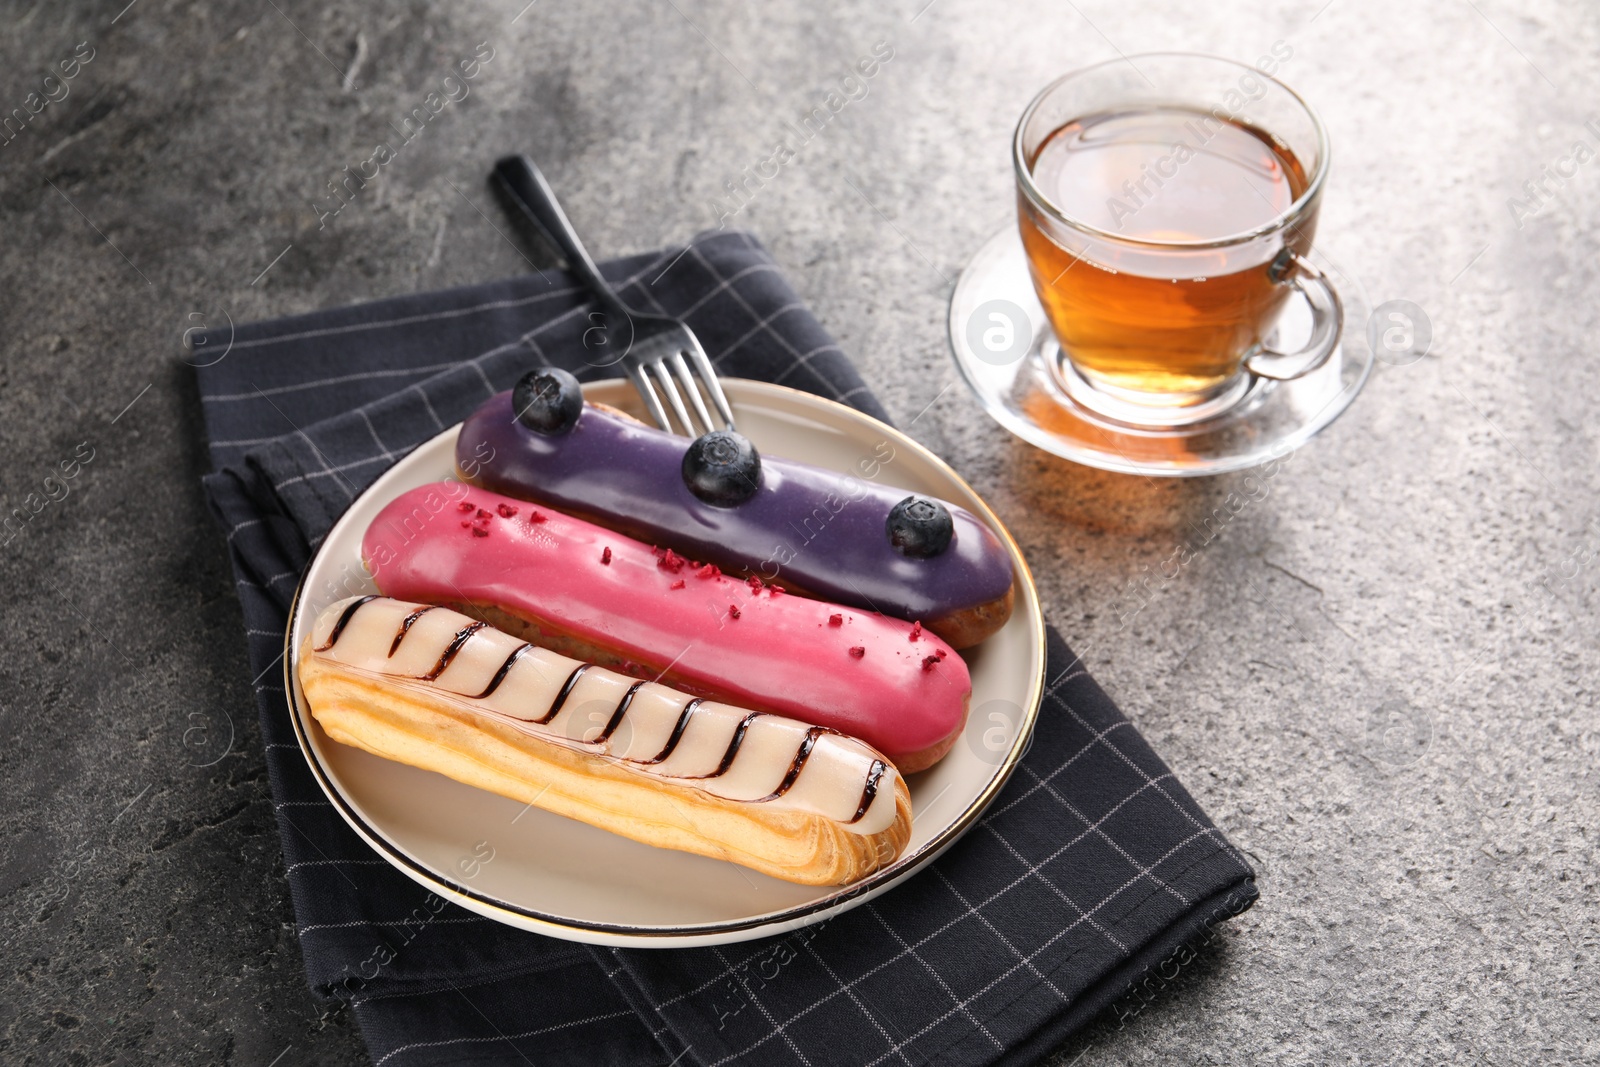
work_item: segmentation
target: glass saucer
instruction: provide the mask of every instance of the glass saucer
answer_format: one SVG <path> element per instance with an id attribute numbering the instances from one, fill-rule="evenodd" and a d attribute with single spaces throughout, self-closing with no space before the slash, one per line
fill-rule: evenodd
<path id="1" fill-rule="evenodd" d="M 962 272 L 951 300 L 949 334 L 955 362 L 987 413 L 1018 437 L 1065 459 L 1113 472 L 1176 477 L 1207 475 L 1250 468 L 1288 453 L 1331 423 L 1350 405 L 1367 380 L 1375 357 L 1365 329 L 1370 310 L 1360 282 L 1318 250 L 1310 256 L 1340 291 L 1345 315 L 1342 341 L 1322 368 L 1293 381 L 1273 381 L 1244 375 L 1199 409 L 1180 416 L 1160 409 L 1142 412 L 1096 391 L 1079 377 L 1062 355 L 1032 286 L 1021 241 L 1014 224 L 987 241 Z M 1293 299 L 1285 310 L 1272 342 L 1292 350 L 1309 329 L 1310 313 L 1303 299 Z"/>

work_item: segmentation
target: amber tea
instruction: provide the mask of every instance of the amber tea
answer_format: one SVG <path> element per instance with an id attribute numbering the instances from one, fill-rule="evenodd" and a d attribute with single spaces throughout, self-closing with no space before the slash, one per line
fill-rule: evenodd
<path id="1" fill-rule="evenodd" d="M 1074 368 L 1094 385 L 1146 396 L 1199 397 L 1233 379 L 1245 358 L 1266 340 L 1292 289 L 1281 284 L 1289 255 L 1263 256 L 1259 243 L 1228 241 L 1281 220 L 1309 185 L 1306 168 L 1287 146 L 1264 131 L 1209 110 L 1146 106 L 1079 117 L 1048 133 L 1026 161 L 1033 183 L 1048 204 L 1085 228 L 1069 230 L 1041 213 L 1025 194 L 1018 199 L 1021 232 L 1036 289 L 1059 342 Z M 1309 251 L 1316 221 L 1313 211 L 1284 235 L 1281 249 L 1301 255 Z"/>

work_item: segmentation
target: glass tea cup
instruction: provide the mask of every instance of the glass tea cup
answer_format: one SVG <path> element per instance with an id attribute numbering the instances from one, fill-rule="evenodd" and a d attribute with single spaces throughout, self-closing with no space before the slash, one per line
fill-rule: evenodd
<path id="1" fill-rule="evenodd" d="M 1258 68 L 1212 56 L 1160 52 L 1111 61 L 1068 74 L 1045 88 L 1028 106 L 1017 127 L 1013 147 L 1020 230 L 1033 284 L 1061 351 L 1052 371 L 1071 397 L 1089 408 L 1130 425 L 1172 425 L 1204 420 L 1237 404 L 1256 379 L 1293 380 L 1321 367 L 1339 344 L 1343 315 L 1337 291 L 1308 259 L 1330 157 L 1325 129 L 1310 106 L 1290 88 Z M 1277 349 L 1274 331 L 1291 295 L 1298 292 L 1310 307 L 1310 327 L 1304 343 L 1291 352 Z"/>

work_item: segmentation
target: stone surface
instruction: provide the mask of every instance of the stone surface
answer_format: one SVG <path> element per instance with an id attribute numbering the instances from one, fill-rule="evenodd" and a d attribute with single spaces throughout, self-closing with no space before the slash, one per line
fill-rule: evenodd
<path id="1" fill-rule="evenodd" d="M 85 40 L 94 57 L 0 154 L 6 298 L 0 305 L 0 490 L 8 513 L 86 443 L 94 458 L 0 549 L 6 659 L 0 667 L 0 1061 L 21 1064 L 359 1064 L 367 1059 L 347 1014 L 318 1007 L 304 987 L 224 547 L 202 501 L 199 406 L 177 342 L 188 326 L 290 313 L 527 269 L 484 179 L 498 153 L 532 151 L 602 255 L 647 250 L 717 224 L 724 183 L 769 155 L 777 138 L 883 40 L 894 58 L 731 222 L 758 231 L 897 417 L 984 491 L 1026 548 L 1050 613 L 1189 788 L 1261 869 L 1263 899 L 1129 1017 L 1098 1024 L 1060 1050 L 1058 1063 L 1595 1063 L 1600 1057 L 1596 996 L 1597 656 L 1596 267 L 1600 165 L 1560 163 L 1577 140 L 1600 145 L 1596 11 L 1578 5 L 1481 3 L 980 4 L 967 0 L 812 5 L 480 3 L 114 3 L 6 4 L 0 106 L 8 114 Z M 1031 93 L 1060 71 L 1127 52 L 1181 47 L 1254 59 L 1280 40 L 1294 51 L 1282 74 L 1322 108 L 1337 148 L 1320 243 L 1363 280 L 1372 301 L 1410 299 L 1432 320 L 1433 350 L 1411 366 L 1381 366 L 1355 408 L 1262 484 L 1240 475 L 1178 483 L 1108 475 L 1060 462 L 1006 437 L 956 384 L 944 341 L 944 305 L 963 260 L 1011 217 L 1008 132 Z M 482 41 L 495 49 L 464 102 L 451 103 L 351 206 L 318 224 L 328 180 L 360 161 Z M 1254 484 L 1257 496 L 1175 578 L 1152 577 L 1198 520 Z"/>

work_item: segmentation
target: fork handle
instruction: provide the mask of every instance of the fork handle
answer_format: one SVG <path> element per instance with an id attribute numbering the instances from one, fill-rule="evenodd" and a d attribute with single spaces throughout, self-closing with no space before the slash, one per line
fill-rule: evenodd
<path id="1" fill-rule="evenodd" d="M 534 162 L 525 153 L 504 157 L 496 162 L 494 172 L 512 199 L 524 209 L 549 241 L 560 250 L 572 271 L 609 312 L 615 313 L 624 321 L 631 321 L 631 312 L 603 277 L 572 226 L 549 184 Z"/>

